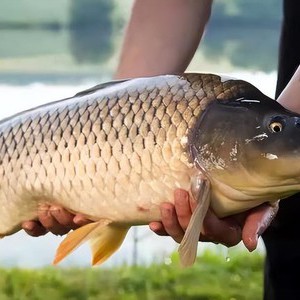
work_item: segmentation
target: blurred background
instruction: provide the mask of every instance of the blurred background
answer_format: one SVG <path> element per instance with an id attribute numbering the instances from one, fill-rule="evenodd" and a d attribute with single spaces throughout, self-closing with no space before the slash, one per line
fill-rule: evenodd
<path id="1" fill-rule="evenodd" d="M 1 103 L 0 118 L 46 102 L 71 96 L 81 90 L 111 79 L 116 68 L 125 28 L 130 15 L 132 0 L 38 0 L 0 0 L 0 91 Z M 282 4 L 281 0 L 215 0 L 211 19 L 199 49 L 187 70 L 226 74 L 249 81 L 272 98 L 275 92 L 278 46 Z M 251 274 L 255 277 L 254 296 L 261 292 L 264 249 L 261 242 L 256 254 L 247 254 L 242 245 L 230 250 L 218 245 L 199 245 L 199 254 L 203 256 L 201 272 L 197 275 L 188 272 L 186 276 L 200 277 L 209 270 L 214 270 L 212 265 L 204 265 L 203 261 L 215 263 L 216 269 L 231 273 L 238 263 L 252 260 L 254 264 L 237 268 L 231 277 L 224 272 L 224 289 L 229 281 L 234 283 L 241 289 L 244 276 L 250 293 L 237 296 L 217 293 L 210 297 L 182 294 L 178 299 L 252 299 L 250 283 L 246 280 Z M 156 237 L 147 227 L 131 230 L 121 249 L 101 269 L 121 268 L 125 265 L 161 265 L 160 270 L 166 270 L 176 264 L 177 258 L 174 253 L 178 246 L 169 238 Z M 0 265 L 4 268 L 38 268 L 49 266 L 61 238 L 49 235 L 39 238 L 31 238 L 21 232 L 0 241 Z M 87 247 L 81 247 L 61 265 L 65 268 L 74 267 L 80 268 L 90 265 L 90 254 Z M 142 295 L 148 299 L 159 299 L 158 295 L 153 298 L 152 291 L 142 284 Z M 87 292 L 79 298 L 71 296 L 62 299 L 99 299 L 90 297 Z M 118 299 L 138 299 L 138 292 L 133 292 L 129 298 L 123 294 Z M 10 299 L 28 299 L 23 297 L 10 294 Z M 122 269 L 122 276 L 130 276 Z M 133 285 L 127 284 L 125 289 L 131 289 Z M 177 299 L 177 295 L 173 290 L 173 299 Z M 107 296 L 100 299 L 116 299 Z M 214 286 L 221 283 L 222 281 L 214 282 Z M 166 278 L 168 282 L 176 279 Z M 242 275 L 235 272 L 244 271 Z M 150 274 L 143 273 L 146 278 Z"/>

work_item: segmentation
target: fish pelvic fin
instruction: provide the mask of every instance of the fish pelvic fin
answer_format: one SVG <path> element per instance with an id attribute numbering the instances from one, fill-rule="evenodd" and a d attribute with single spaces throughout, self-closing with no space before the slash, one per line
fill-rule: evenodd
<path id="1" fill-rule="evenodd" d="M 181 264 L 183 267 L 187 267 L 193 265 L 195 261 L 197 254 L 197 248 L 200 234 L 202 230 L 203 224 L 204 219 L 207 213 L 210 203 L 210 184 L 209 180 L 201 176 L 198 176 L 195 181 L 194 185 L 192 189 L 193 196 L 197 203 L 196 207 L 193 213 L 184 236 L 182 240 L 178 250 Z"/>
<path id="2" fill-rule="evenodd" d="M 90 245 L 92 253 L 92 265 L 100 265 L 110 257 L 114 252 L 118 250 L 122 243 L 130 227 L 124 227 L 113 225 L 109 225 L 104 228 L 97 236 L 93 237 L 90 241 Z"/>
<path id="3" fill-rule="evenodd" d="M 53 263 L 55 265 L 57 264 L 86 241 L 93 239 L 101 235 L 106 228 L 112 221 L 104 219 L 97 222 L 90 223 L 70 232 L 60 244 L 57 250 Z"/>

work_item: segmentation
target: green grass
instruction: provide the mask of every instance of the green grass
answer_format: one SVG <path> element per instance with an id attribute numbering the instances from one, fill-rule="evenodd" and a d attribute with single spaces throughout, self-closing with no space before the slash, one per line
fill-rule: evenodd
<path id="1" fill-rule="evenodd" d="M 262 294 L 262 279 L 263 255 L 256 253 L 248 254 L 244 252 L 233 253 L 230 262 L 226 262 L 224 256 L 209 252 L 205 252 L 197 261 L 194 267 L 184 269 L 179 266 L 177 254 L 172 257 L 172 264 L 153 264 L 149 267 L 141 266 L 127 266 L 111 268 L 72 268 L 68 269 L 50 268 L 35 270 L 9 269 L 1 269 L 0 284 L 0 300 L 6 299 L 17 300 L 53 300 L 57 299 L 80 300 L 86 299 L 91 300 L 101 299 L 106 300 L 136 300 L 140 299 L 147 300 L 170 300 L 183 299 L 187 300 L 198 299 L 217 300 L 222 299 L 241 300 L 260 299 Z"/>

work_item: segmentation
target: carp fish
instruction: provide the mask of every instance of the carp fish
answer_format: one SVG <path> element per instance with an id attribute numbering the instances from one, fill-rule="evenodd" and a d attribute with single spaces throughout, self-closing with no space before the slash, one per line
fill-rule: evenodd
<path id="1" fill-rule="evenodd" d="M 72 212 L 83 214 L 93 222 L 69 233 L 59 246 L 53 263 L 57 263 L 84 242 L 90 241 L 94 265 L 102 263 L 118 249 L 131 226 L 144 224 L 161 219 L 159 207 L 162 202 L 172 202 L 174 189 L 181 188 L 189 191 L 197 205 L 179 249 L 182 265 L 193 265 L 203 221 L 209 205 L 220 218 L 242 212 L 266 202 L 273 203 L 300 190 L 299 168 L 297 162 L 300 149 L 300 117 L 266 96 L 249 83 L 212 74 L 187 73 L 180 75 L 167 75 L 108 82 L 79 93 L 72 97 L 37 107 L 2 120 L 0 126 L 0 235 L 4 237 L 20 230 L 22 221 L 36 218 L 40 204 L 51 204 L 60 205 Z"/>

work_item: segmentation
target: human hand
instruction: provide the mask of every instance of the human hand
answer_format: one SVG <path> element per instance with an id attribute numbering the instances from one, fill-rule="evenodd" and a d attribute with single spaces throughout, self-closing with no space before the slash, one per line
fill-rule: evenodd
<path id="1" fill-rule="evenodd" d="M 200 237 L 200 241 L 209 241 L 217 243 L 221 243 L 227 246 L 234 246 L 242 240 L 249 251 L 253 251 L 256 247 L 258 238 L 269 225 L 277 213 L 278 207 L 273 207 L 267 204 L 263 204 L 244 213 L 220 219 L 209 209 L 203 225 L 204 229 Z M 68 233 L 71 229 L 76 229 L 91 222 L 82 215 L 72 213 L 59 206 L 44 205 L 39 208 L 37 220 L 26 221 L 22 223 L 22 227 L 30 236 L 39 236 L 44 235 L 49 231 L 57 235 L 62 235 Z M 179 189 L 175 191 L 175 204 L 165 203 L 161 205 L 162 222 L 154 222 L 150 223 L 150 229 L 159 235 L 170 235 L 175 241 L 180 242 L 188 225 L 190 219 L 195 205 L 190 199 L 188 192 Z"/>
<path id="2" fill-rule="evenodd" d="M 200 241 L 207 241 L 224 244 L 229 247 L 237 244 L 242 240 L 248 250 L 251 251 L 255 250 L 257 246 L 258 238 L 266 229 L 274 218 L 278 210 L 278 205 L 274 206 L 265 203 L 246 212 L 220 219 L 216 216 L 212 210 L 209 210 L 204 220 L 203 231 L 200 236 Z M 160 235 L 170 235 L 177 243 L 181 242 L 191 217 L 192 212 L 195 208 L 195 203 L 190 198 L 188 192 L 179 189 L 174 192 L 174 205 L 170 203 L 162 203 L 161 208 L 162 222 L 151 222 L 149 225 L 151 230 Z"/>
<path id="3" fill-rule="evenodd" d="M 53 205 L 51 206 L 46 204 L 39 207 L 38 212 L 38 216 L 37 220 L 26 221 L 22 223 L 22 227 L 26 233 L 30 235 L 35 237 L 39 236 L 44 235 L 48 232 L 51 232 L 56 235 L 63 235 L 67 233 L 72 229 L 76 229 L 91 222 L 90 220 L 86 219 L 83 215 L 79 214 L 74 214 L 68 211 L 62 207 Z"/>

